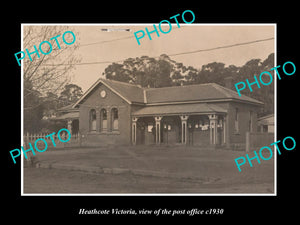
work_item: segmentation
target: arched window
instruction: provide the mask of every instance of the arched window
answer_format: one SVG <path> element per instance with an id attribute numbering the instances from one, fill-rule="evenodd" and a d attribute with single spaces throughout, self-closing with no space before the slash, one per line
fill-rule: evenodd
<path id="1" fill-rule="evenodd" d="M 100 123 L 101 131 L 107 131 L 107 113 L 106 109 L 101 109 L 100 118 Z"/>
<path id="2" fill-rule="evenodd" d="M 111 126 L 112 130 L 116 130 L 120 129 L 118 127 L 118 110 L 115 108 L 114 107 L 111 111 Z"/>
<path id="3" fill-rule="evenodd" d="M 90 112 L 89 118 L 90 126 L 90 131 L 96 131 L 96 111 L 95 109 L 91 109 Z"/>

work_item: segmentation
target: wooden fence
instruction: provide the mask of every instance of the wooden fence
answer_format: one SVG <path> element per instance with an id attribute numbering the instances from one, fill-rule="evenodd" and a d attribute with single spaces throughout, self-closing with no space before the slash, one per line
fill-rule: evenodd
<path id="1" fill-rule="evenodd" d="M 81 146 L 81 137 L 79 133 L 71 134 L 71 139 L 67 142 L 61 142 L 58 137 L 57 133 L 56 133 L 52 135 L 44 133 L 36 134 L 32 134 L 26 133 L 23 137 L 23 147 L 29 148 L 29 144 L 30 142 L 34 149 L 34 145 L 35 141 L 39 139 L 43 139 L 47 142 L 48 148 L 62 148 L 68 147 Z M 65 132 L 61 132 L 60 135 L 60 139 L 65 140 L 69 138 L 68 134 Z M 43 141 L 39 141 L 35 144 L 42 149 L 46 146 L 45 145 Z M 54 142 L 56 146 L 54 147 L 53 142 Z"/>
<path id="2" fill-rule="evenodd" d="M 32 134 L 26 133 L 23 137 L 23 145 L 24 150 L 26 150 L 30 149 L 29 143 L 30 143 L 35 153 L 37 152 L 36 147 L 40 150 L 41 150 L 45 149 L 45 151 L 48 149 L 63 148 L 81 146 L 81 136 L 79 133 L 73 134 L 71 134 L 71 137 L 69 141 L 65 142 L 60 141 L 60 139 L 63 140 L 67 140 L 69 137 L 67 133 L 65 132 L 61 132 L 58 138 L 57 132 L 56 134 L 51 135 L 44 133 L 36 134 Z M 35 156 L 33 155 L 32 151 L 27 151 L 26 154 L 27 158 L 25 158 L 25 167 L 31 166 L 29 167 L 35 166 L 36 160 L 37 160 Z M 43 139 L 46 141 L 47 145 L 47 149 L 44 148 L 46 148 L 44 141 L 41 140 L 36 142 L 39 139 Z M 53 141 L 55 143 L 55 147 L 53 143 Z"/>
<path id="3" fill-rule="evenodd" d="M 266 146 L 270 146 L 270 144 L 274 142 L 274 133 L 253 132 L 252 132 L 247 132 L 246 135 L 246 150 L 247 152 L 255 150 L 259 150 L 261 147 Z"/>

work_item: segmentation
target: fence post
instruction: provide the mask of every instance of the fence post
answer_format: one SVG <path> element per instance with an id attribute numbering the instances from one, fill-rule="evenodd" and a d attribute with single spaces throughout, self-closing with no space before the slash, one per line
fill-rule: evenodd
<path id="1" fill-rule="evenodd" d="M 250 137 L 250 133 L 248 130 L 246 133 L 246 152 L 249 152 L 250 150 L 250 140 L 251 142 Z"/>
<path id="2" fill-rule="evenodd" d="M 32 134 L 30 134 L 27 132 L 26 138 L 22 141 L 24 141 L 24 145 L 23 148 L 25 149 L 29 148 L 29 143 L 33 142 L 32 141 Z M 33 162 L 32 158 L 33 156 L 32 152 L 28 152 L 27 154 L 26 152 L 27 157 L 26 162 L 27 166 L 32 166 L 32 160 Z"/>

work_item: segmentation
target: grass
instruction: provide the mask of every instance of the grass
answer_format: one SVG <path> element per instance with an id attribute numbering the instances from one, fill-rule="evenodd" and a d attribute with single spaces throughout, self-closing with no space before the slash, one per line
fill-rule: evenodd
<path id="1" fill-rule="evenodd" d="M 46 152 L 37 154 L 37 160 L 41 163 L 59 163 L 67 165 L 78 165 L 86 167 L 117 168 L 124 168 L 134 170 L 139 170 L 154 171 L 160 173 L 167 173 L 178 174 L 188 179 L 182 179 L 151 177 L 135 176 L 128 174 L 113 175 L 109 174 L 95 174 L 83 175 L 83 172 L 62 170 L 59 172 L 54 172 L 58 170 L 33 169 L 29 168 L 25 169 L 24 184 L 25 182 L 25 192 L 43 191 L 42 187 L 36 188 L 35 186 L 43 186 L 43 180 L 49 182 L 48 188 L 48 192 L 75 193 L 110 193 L 114 192 L 121 193 L 146 193 L 144 192 L 155 193 L 159 192 L 166 193 L 178 192 L 184 193 L 272 193 L 274 185 L 274 172 L 273 159 L 266 161 L 261 160 L 261 165 L 253 161 L 253 168 L 246 164 L 241 167 L 242 172 L 239 172 L 235 164 L 234 159 L 241 156 L 245 156 L 245 152 L 240 152 L 221 150 L 212 150 L 196 148 L 174 147 L 157 147 L 132 146 L 128 147 L 89 148 L 60 150 L 47 150 Z M 66 187 L 64 188 L 56 188 L 49 186 L 52 182 Z M 107 181 L 103 184 L 99 180 L 103 179 Z M 39 177 L 40 171 L 43 171 L 43 175 Z M 110 183 L 109 187 L 106 187 L 107 182 Z"/>

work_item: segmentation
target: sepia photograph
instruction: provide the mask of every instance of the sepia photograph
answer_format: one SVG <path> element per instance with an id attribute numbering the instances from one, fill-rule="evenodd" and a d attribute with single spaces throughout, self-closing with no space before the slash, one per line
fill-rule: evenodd
<path id="1" fill-rule="evenodd" d="M 22 125 L 21 186 L 21 195 L 272 195 L 276 195 L 276 147 L 272 145 L 276 140 L 276 83 L 278 78 L 274 69 L 276 65 L 276 24 L 271 23 L 261 24 L 202 24 L 183 21 L 173 22 L 168 23 L 126 24 L 21 24 L 21 50 L 15 54 L 16 66 L 20 66 L 22 79 L 21 114 Z M 192 21 L 187 12 L 186 21 Z M 287 71 L 291 71 L 290 65 L 286 65 Z"/>

